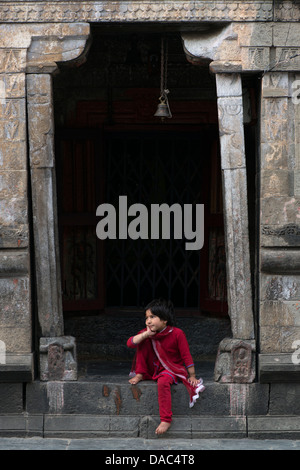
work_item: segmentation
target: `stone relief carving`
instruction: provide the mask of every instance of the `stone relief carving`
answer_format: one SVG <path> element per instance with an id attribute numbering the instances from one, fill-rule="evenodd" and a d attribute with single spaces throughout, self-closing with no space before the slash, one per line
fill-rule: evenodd
<path id="1" fill-rule="evenodd" d="M 63 337 L 56 337 L 40 338 L 40 377 L 42 381 L 55 380 L 77 380 L 77 372 L 76 351 L 75 338 L 68 336 Z"/>
<path id="2" fill-rule="evenodd" d="M 220 343 L 218 351 L 214 374 L 215 380 L 222 383 L 252 383 L 255 378 L 255 341 L 245 341 L 236 339 L 226 338 Z"/>
<path id="3" fill-rule="evenodd" d="M 232 1 L 196 1 L 192 2 L 170 1 L 162 2 L 126 1 L 119 2 L 115 1 L 55 2 L 21 2 L 2 2 L 0 6 L 0 22 L 35 22 L 42 21 L 46 22 L 113 21 L 198 21 L 271 21 L 273 17 L 273 2 L 269 0 L 265 2 L 261 1 L 242 2 Z"/>
<path id="4" fill-rule="evenodd" d="M 288 224 L 282 227 L 278 227 L 264 226 L 262 228 L 262 233 L 263 235 L 274 236 L 286 237 L 287 236 L 300 236 L 300 226 L 299 226 L 295 224 Z"/>

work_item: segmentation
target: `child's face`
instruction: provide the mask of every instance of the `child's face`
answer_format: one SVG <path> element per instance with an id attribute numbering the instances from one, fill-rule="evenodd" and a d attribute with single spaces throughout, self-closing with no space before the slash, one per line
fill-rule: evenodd
<path id="1" fill-rule="evenodd" d="M 145 323 L 146 321 L 146 326 L 150 328 L 151 331 L 155 332 L 159 332 L 165 328 L 167 324 L 167 320 L 162 320 L 157 316 L 152 314 L 151 310 L 147 310 L 146 312 Z"/>

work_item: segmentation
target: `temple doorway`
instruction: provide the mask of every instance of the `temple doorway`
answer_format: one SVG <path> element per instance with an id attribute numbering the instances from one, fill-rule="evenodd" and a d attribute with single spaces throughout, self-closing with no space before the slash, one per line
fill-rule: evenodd
<path id="1" fill-rule="evenodd" d="M 221 339 L 230 334 L 230 323 L 227 312 L 225 253 L 222 201 L 222 182 L 220 166 L 215 84 L 206 64 L 196 67 L 188 63 L 183 51 L 179 32 L 167 32 L 168 48 L 168 71 L 169 101 L 173 117 L 162 121 L 154 115 L 158 104 L 160 81 L 160 54 L 161 32 L 126 29 L 119 26 L 112 29 L 96 26 L 92 30 L 92 43 L 86 63 L 75 69 L 61 66 L 60 73 L 54 79 L 54 92 L 56 135 L 56 164 L 61 264 L 65 333 L 76 336 L 79 356 L 110 359 L 128 359 L 125 341 L 128 334 L 143 327 L 143 307 L 155 297 L 170 298 L 174 304 L 179 327 L 185 326 L 195 357 L 213 356 Z M 129 205 L 139 203 L 149 208 L 152 204 L 204 204 L 204 246 L 199 250 L 185 250 L 185 240 L 172 237 L 172 225 L 170 239 L 112 239 L 100 240 L 96 235 L 97 216 L 96 209 L 102 202 L 118 207 L 118 197 L 126 194 Z"/>

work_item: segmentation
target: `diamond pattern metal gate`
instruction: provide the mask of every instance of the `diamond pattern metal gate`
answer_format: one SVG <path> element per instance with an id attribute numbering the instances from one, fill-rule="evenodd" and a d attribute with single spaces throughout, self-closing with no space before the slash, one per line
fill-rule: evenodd
<path id="1" fill-rule="evenodd" d="M 166 203 L 170 206 L 175 203 L 184 204 L 204 203 L 204 183 L 207 176 L 207 166 L 210 159 L 211 140 L 204 133 L 166 132 L 149 132 L 114 133 L 106 137 L 106 201 L 118 209 L 119 195 L 127 195 L 128 204 L 141 203 L 147 207 L 150 215 L 150 205 Z M 162 239 L 154 240 L 149 239 L 105 240 L 106 280 L 106 305 L 122 307 L 142 307 L 153 298 L 160 296 L 171 299 L 177 307 L 199 309 L 200 301 L 201 250 L 189 251 L 185 249 L 185 240 L 173 239 L 171 226 L 171 240 Z"/>

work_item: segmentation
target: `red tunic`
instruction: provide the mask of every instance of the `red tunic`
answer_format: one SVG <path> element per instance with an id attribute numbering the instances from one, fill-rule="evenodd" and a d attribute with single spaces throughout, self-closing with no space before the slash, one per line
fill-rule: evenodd
<path id="1" fill-rule="evenodd" d="M 166 367 L 160 362 L 154 350 L 152 343 L 152 339 L 160 342 L 161 346 L 166 353 L 169 361 L 177 365 L 187 368 L 194 365 L 192 357 L 190 353 L 189 346 L 185 334 L 181 329 L 174 327 L 168 327 L 162 332 L 157 334 L 153 337 L 148 338 L 138 345 L 134 344 L 133 339 L 134 335 L 128 339 L 127 344 L 128 348 L 138 348 L 139 354 L 136 355 L 136 360 L 134 370 L 135 374 L 142 373 L 145 379 L 156 379 L 161 373 L 166 371 Z M 173 377 L 175 383 L 177 383 L 178 379 L 176 372 L 174 373 L 168 371 Z M 138 334 L 139 334 L 147 330 L 146 329 L 142 329 Z M 184 376 L 188 376 L 187 371 Z"/>

